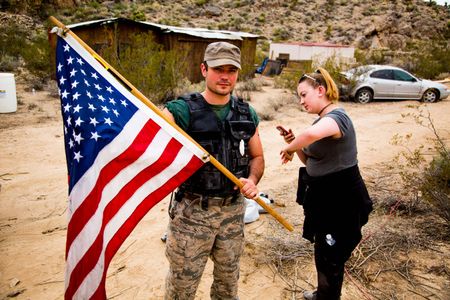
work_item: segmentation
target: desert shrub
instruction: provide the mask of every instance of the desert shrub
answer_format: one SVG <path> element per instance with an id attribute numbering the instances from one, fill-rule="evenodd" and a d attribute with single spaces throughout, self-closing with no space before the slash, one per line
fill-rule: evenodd
<path id="1" fill-rule="evenodd" d="M 254 78 L 255 79 L 251 79 L 240 82 L 235 89 L 237 91 L 261 91 L 262 89 L 262 84 L 261 80 Z"/>
<path id="2" fill-rule="evenodd" d="M 257 18 L 257 20 L 256 18 L 257 22 L 261 23 L 265 23 L 266 19 L 266 17 L 265 13 L 261 13 Z"/>
<path id="3" fill-rule="evenodd" d="M 424 200 L 432 206 L 437 215 L 447 222 L 447 226 L 450 227 L 450 160 L 449 149 L 435 127 L 433 121 L 429 112 L 425 112 L 424 109 L 418 108 L 417 113 L 411 113 L 403 115 L 403 117 L 412 117 L 419 125 L 428 127 L 433 134 L 433 138 L 429 140 L 432 146 L 432 159 L 427 159 L 429 154 L 425 149 L 424 145 L 421 145 L 412 150 L 409 146 L 409 142 L 413 137 L 411 133 L 404 136 L 393 136 L 392 144 L 403 146 L 405 150 L 402 151 L 395 157 L 393 166 L 398 169 L 403 185 L 405 194 L 408 193 L 415 198 Z"/>
<path id="4" fill-rule="evenodd" d="M 51 72 L 52 64 L 49 63 L 50 59 L 50 48 L 45 31 L 33 32 L 15 23 L 4 24 L 0 33 L 0 71 L 15 71 L 19 67 L 24 66 L 34 75 L 44 80 L 48 79 Z"/>
<path id="5" fill-rule="evenodd" d="M 205 81 L 202 81 L 198 83 L 191 83 L 188 78 L 183 78 L 178 81 L 177 87 L 174 90 L 174 92 L 175 98 L 179 96 L 191 93 L 202 91 L 205 89 Z"/>
<path id="6" fill-rule="evenodd" d="M 319 65 L 320 64 L 313 64 L 313 70 L 317 69 L 318 67 L 322 67 L 328 71 L 330 75 L 338 86 L 343 83 L 349 84 L 347 83 L 349 82 L 344 82 L 342 81 L 347 81 L 341 74 L 342 71 L 348 69 L 349 67 L 346 63 L 339 61 L 338 57 L 332 56 L 331 56 Z"/>
<path id="7" fill-rule="evenodd" d="M 299 79 L 305 72 L 305 70 L 297 69 L 287 72 L 288 71 L 283 71 L 280 75 L 274 78 L 274 87 L 277 88 L 285 88 L 291 90 L 292 92 L 296 92 L 297 84 Z"/>
<path id="8" fill-rule="evenodd" d="M 260 65 L 264 60 L 267 56 L 267 52 L 264 51 L 258 48 L 257 47 L 255 54 L 255 64 Z"/>
<path id="9" fill-rule="evenodd" d="M 2 54 L 4 55 L 0 55 L 0 71 L 7 72 L 11 72 L 17 70 L 17 69 L 22 63 L 21 61 L 16 58 L 18 57 L 14 57 L 8 54 Z"/>
<path id="10" fill-rule="evenodd" d="M 411 60 L 412 64 L 410 71 L 421 77 L 433 79 L 440 74 L 450 71 L 450 47 L 448 42 L 440 42 L 442 43 L 436 42 L 429 43 L 418 42 L 416 49 L 411 56 Z"/>
<path id="11" fill-rule="evenodd" d="M 290 39 L 291 37 L 291 33 L 288 29 L 280 27 L 277 27 L 273 32 L 273 39 L 275 42 L 280 41 L 285 41 Z"/>
<path id="12" fill-rule="evenodd" d="M 345 63 L 340 62 L 335 56 L 333 56 L 322 62 L 315 60 L 312 61 L 311 65 L 307 64 L 301 66 L 294 69 L 284 69 L 281 74 L 274 79 L 274 87 L 279 88 L 285 88 L 290 90 L 295 93 L 296 92 L 297 84 L 299 79 L 303 74 L 312 72 L 319 67 L 321 67 L 327 70 L 338 85 L 339 85 L 344 78 L 340 73 L 340 72 L 348 67 Z"/>
<path id="13" fill-rule="evenodd" d="M 386 53 L 387 49 L 374 49 L 365 51 L 363 50 L 355 51 L 355 60 L 356 60 L 358 64 L 364 65 L 369 64 L 386 64 L 387 62 Z"/>
<path id="14" fill-rule="evenodd" d="M 182 51 L 165 51 L 162 45 L 155 43 L 151 34 L 138 34 L 131 37 L 131 45 L 139 45 L 135 47 L 128 47 L 118 55 L 107 49 L 103 54 L 104 58 L 117 68 L 120 73 L 138 89 L 152 101 L 155 103 L 163 102 L 174 98 L 176 89 L 181 81 L 183 80 L 179 71 L 187 68 L 186 57 Z"/>

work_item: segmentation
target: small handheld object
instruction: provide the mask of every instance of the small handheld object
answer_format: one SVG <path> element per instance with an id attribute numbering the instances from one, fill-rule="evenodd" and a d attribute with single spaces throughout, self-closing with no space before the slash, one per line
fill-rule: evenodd
<path id="1" fill-rule="evenodd" d="M 280 133 L 284 136 L 288 134 L 289 133 L 285 128 L 280 125 L 276 126 L 276 129 L 280 131 Z"/>

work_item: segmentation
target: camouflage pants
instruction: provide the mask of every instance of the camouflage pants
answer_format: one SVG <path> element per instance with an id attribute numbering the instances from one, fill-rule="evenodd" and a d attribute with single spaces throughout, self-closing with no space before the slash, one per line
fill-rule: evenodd
<path id="1" fill-rule="evenodd" d="M 194 299 L 208 256 L 214 263 L 213 274 L 214 278 L 210 293 L 212 299 L 238 299 L 239 262 L 244 246 L 244 225 L 243 218 L 245 210 L 243 197 L 241 195 L 234 204 L 226 206 L 209 206 L 207 210 L 202 210 L 198 200 L 184 198 L 179 202 L 175 202 L 176 207 L 173 207 L 174 217 L 170 222 L 166 247 L 166 253 L 170 266 L 166 281 L 166 287 L 165 300 L 181 300 Z"/>

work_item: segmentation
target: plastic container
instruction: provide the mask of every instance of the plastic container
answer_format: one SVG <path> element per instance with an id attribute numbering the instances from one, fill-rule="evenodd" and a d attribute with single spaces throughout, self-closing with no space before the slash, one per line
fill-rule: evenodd
<path id="1" fill-rule="evenodd" d="M 17 106 L 16 87 L 15 83 L 14 74 L 10 73 L 0 73 L 0 113 L 9 113 L 17 111 Z"/>

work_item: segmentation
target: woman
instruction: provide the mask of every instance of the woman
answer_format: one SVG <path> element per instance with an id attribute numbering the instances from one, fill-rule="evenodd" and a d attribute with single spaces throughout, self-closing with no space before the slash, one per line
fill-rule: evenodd
<path id="1" fill-rule="evenodd" d="M 283 164 L 291 160 L 295 152 L 306 167 L 302 167 L 300 172 L 297 202 L 303 205 L 305 217 L 303 232 L 303 237 L 314 243 L 314 251 L 315 261 L 318 278 L 318 286 L 316 291 L 307 291 L 303 294 L 305 299 L 340 299 L 345 263 L 361 239 L 361 227 L 368 222 L 368 216 L 372 209 L 372 203 L 359 171 L 357 163 L 356 137 L 352 121 L 343 109 L 337 106 L 339 94 L 336 85 L 326 70 L 319 68 L 315 73 L 305 74 L 300 78 L 297 90 L 301 105 L 311 114 L 318 114 L 319 118 L 308 128 L 295 137 L 291 129 L 283 131 L 281 126 L 280 133 L 288 144 L 280 153 Z"/>

